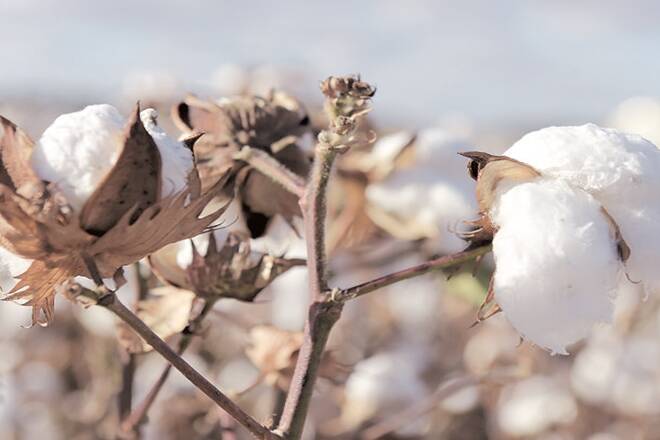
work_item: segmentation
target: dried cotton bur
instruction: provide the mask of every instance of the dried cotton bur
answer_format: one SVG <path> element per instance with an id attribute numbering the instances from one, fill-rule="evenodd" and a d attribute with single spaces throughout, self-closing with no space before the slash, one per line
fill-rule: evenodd
<path id="1" fill-rule="evenodd" d="M 190 241 L 191 258 L 183 267 L 179 264 L 182 259 L 175 259 L 178 255 L 156 253 L 149 257 L 149 262 L 159 278 L 168 284 L 193 291 L 198 296 L 208 301 L 215 301 L 221 298 L 230 298 L 250 302 L 269 284 L 277 277 L 293 267 L 305 265 L 305 260 L 283 258 L 251 250 L 249 240 L 243 239 L 237 234 L 229 233 L 223 245 L 218 249 L 216 234 L 210 233 L 199 237 L 196 241 Z M 199 244 L 204 244 L 206 249 L 198 249 Z M 178 252 L 185 251 L 188 249 L 179 249 Z"/>
<path id="2" fill-rule="evenodd" d="M 223 205 L 201 215 L 212 198 L 224 188 L 226 179 L 207 184 L 202 192 L 192 153 L 185 143 L 173 141 L 156 125 L 156 111 L 136 108 L 127 121 L 111 105 L 95 105 L 57 118 L 36 143 L 10 121 L 2 119 L 0 183 L 0 242 L 3 256 L 2 263 L 11 277 L 3 280 L 4 299 L 33 307 L 33 323 L 46 324 L 53 319 L 54 297 L 59 286 L 75 276 L 121 279 L 122 267 L 135 262 L 168 244 L 195 236 L 211 225 L 226 210 Z"/>
<path id="3" fill-rule="evenodd" d="M 301 214 L 295 188 L 287 188 L 274 184 L 270 177 L 274 174 L 283 174 L 297 187 L 302 188 L 310 166 L 310 159 L 300 146 L 303 135 L 309 132 L 309 117 L 300 103 L 293 98 L 281 92 L 272 92 L 269 97 L 243 96 L 222 99 L 216 102 L 201 100 L 191 96 L 173 108 L 173 119 L 186 136 L 204 134 L 194 147 L 204 186 L 229 172 L 236 176 L 237 197 L 250 223 L 263 223 L 273 216 L 279 214 L 289 221 Z M 253 231 L 253 237 L 259 232 Z"/>
<path id="4" fill-rule="evenodd" d="M 496 302 L 495 311 L 501 309 L 520 334 L 534 343 L 555 353 L 566 354 L 566 347 L 588 335 L 596 323 L 611 323 L 613 315 L 613 301 L 620 287 L 630 282 L 641 283 L 647 293 L 657 288 L 660 276 L 655 266 L 660 246 L 660 152 L 651 142 L 640 137 L 589 124 L 575 127 L 551 127 L 527 134 L 500 157 L 477 152 L 464 153 L 470 160 L 468 169 L 477 182 L 477 195 L 481 216 L 474 224 L 477 228 L 465 237 L 474 242 L 492 241 L 496 267 L 487 300 Z"/>

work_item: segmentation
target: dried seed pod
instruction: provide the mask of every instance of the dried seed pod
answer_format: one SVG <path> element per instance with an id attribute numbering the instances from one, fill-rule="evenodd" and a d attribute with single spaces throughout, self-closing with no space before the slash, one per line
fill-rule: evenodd
<path id="1" fill-rule="evenodd" d="M 191 96 L 173 108 L 172 115 L 178 127 L 185 133 L 206 133 L 195 145 L 195 154 L 198 160 L 203 187 L 227 172 L 242 178 L 237 179 L 238 196 L 250 211 L 270 217 L 279 213 L 289 220 L 300 215 L 297 197 L 277 185 L 273 185 L 270 179 L 257 170 L 247 167 L 247 163 L 239 158 L 243 147 L 248 147 L 266 152 L 284 167 L 305 179 L 309 170 L 310 160 L 298 144 L 304 134 L 309 132 L 309 118 L 301 104 L 288 95 L 274 91 L 270 97 L 240 96 L 215 102 L 205 101 Z"/>
<path id="2" fill-rule="evenodd" d="M 305 260 L 280 258 L 272 255 L 251 251 L 249 240 L 243 240 L 236 234 L 230 232 L 222 247 L 218 248 L 215 235 L 209 233 L 208 246 L 203 256 L 192 241 L 192 261 L 186 268 L 179 267 L 174 254 L 157 253 L 149 257 L 149 261 L 154 271 L 164 282 L 194 291 L 198 295 L 207 299 L 232 298 L 249 302 L 253 301 L 256 296 L 277 277 L 293 267 L 305 265 Z"/>

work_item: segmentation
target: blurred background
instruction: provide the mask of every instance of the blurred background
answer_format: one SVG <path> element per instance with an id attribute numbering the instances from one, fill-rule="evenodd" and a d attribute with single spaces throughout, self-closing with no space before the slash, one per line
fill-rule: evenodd
<path id="1" fill-rule="evenodd" d="M 160 109 L 160 123 L 174 136 L 179 135 L 168 110 L 190 93 L 210 100 L 241 94 L 267 95 L 273 87 L 294 95 L 314 114 L 322 103 L 317 83 L 329 75 L 359 73 L 378 88 L 368 123 L 382 138 L 373 149 L 343 158 L 339 166 L 360 182 L 338 176 L 331 196 L 355 201 L 356 211 L 348 219 L 367 226 L 344 241 L 339 230 L 333 256 L 334 284 L 345 287 L 462 247 L 452 230 L 475 213 L 472 182 L 464 175 L 464 163 L 455 153 L 468 147 L 499 153 L 528 131 L 550 125 L 574 125 L 591 122 L 639 133 L 656 143 L 660 142 L 660 57 L 656 56 L 660 41 L 660 3 L 653 1 L 432 1 L 290 2 L 166 1 L 0 0 L 0 112 L 37 138 L 57 115 L 105 101 L 127 113 L 136 100 Z M 350 304 L 329 345 L 334 358 L 318 388 L 306 438 L 342 438 L 610 440 L 660 439 L 660 315 L 656 298 L 646 300 L 634 285 L 620 291 L 615 326 L 597 329 L 591 338 L 573 348 L 571 357 L 553 356 L 520 340 L 501 315 L 468 329 L 484 296 L 492 266 L 487 260 L 479 267 L 412 280 Z M 115 396 L 120 386 L 122 349 L 118 348 L 114 321 L 102 311 L 72 307 L 60 297 L 56 322 L 50 329 L 24 329 L 30 311 L 2 302 L 0 309 L 0 439 L 81 439 L 116 438 Z M 223 300 L 209 318 L 210 326 L 186 357 L 223 389 L 241 394 L 239 403 L 262 420 L 270 418 L 282 396 L 288 365 L 271 366 L 248 348 L 264 351 L 294 344 L 302 325 L 307 300 L 305 270 L 297 267 L 278 279 L 252 305 Z M 217 438 L 234 427 L 175 372 L 164 389 L 142 434 L 147 439 Z M 251 237 L 291 256 L 304 256 L 299 238 L 275 219 L 262 237 Z M 139 358 L 135 394 L 139 402 L 164 365 L 158 356 L 147 353 Z M 416 155 L 399 163 L 393 159 L 412 144 Z M 123 294 L 130 300 L 136 287 L 131 283 Z M 337 201 L 336 218 L 348 209 Z M 240 428 L 232 434 L 247 438 Z"/>

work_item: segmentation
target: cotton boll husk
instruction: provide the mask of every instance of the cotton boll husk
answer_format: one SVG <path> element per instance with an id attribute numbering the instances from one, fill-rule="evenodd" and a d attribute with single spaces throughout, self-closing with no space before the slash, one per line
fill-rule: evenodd
<path id="1" fill-rule="evenodd" d="M 123 128 L 126 121 L 114 106 L 105 104 L 88 106 L 80 111 L 59 116 L 44 132 L 39 141 L 35 144 L 31 159 L 31 164 L 40 178 L 56 183 L 74 209 L 80 210 L 87 199 L 94 191 L 99 183 L 110 170 L 116 161 L 120 152 Z"/>
<path id="2" fill-rule="evenodd" d="M 140 112 L 140 117 L 146 129 L 155 142 L 159 150 L 162 165 L 161 172 L 162 183 L 161 184 L 161 196 L 164 197 L 180 192 L 186 187 L 188 177 L 194 165 L 192 151 L 181 142 L 169 137 L 156 123 L 158 113 L 153 109 L 147 109 Z"/>
<path id="3" fill-rule="evenodd" d="M 530 436 L 537 435 L 554 425 L 571 423 L 576 417 L 578 409 L 575 400 L 568 390 L 557 379 L 540 375 L 534 376 L 504 388 L 500 396 L 497 411 L 497 419 L 499 427 L 507 434 L 513 436 Z"/>
<path id="4" fill-rule="evenodd" d="M 415 146 L 414 163 L 408 167 L 397 170 L 384 180 L 367 186 L 366 195 L 369 203 L 399 218 L 414 221 L 414 234 L 431 238 L 434 251 L 444 253 L 454 252 L 464 248 L 464 243 L 453 232 L 462 220 L 476 218 L 476 205 L 474 199 L 474 183 L 464 177 L 464 165 L 457 153 L 469 149 L 466 143 L 439 129 L 430 129 L 419 132 Z M 378 223 L 377 217 L 371 216 Z"/>
<path id="5" fill-rule="evenodd" d="M 496 265 L 494 284 L 495 298 L 507 318 L 520 334 L 537 345 L 556 353 L 566 354 L 566 346 L 588 336 L 594 324 L 611 322 L 613 314 L 613 299 L 620 276 L 620 264 L 613 235 L 597 201 L 586 192 L 569 186 L 566 182 L 544 179 L 514 186 L 500 196 L 490 216 L 499 228 L 493 241 L 493 249 Z"/>
<path id="6" fill-rule="evenodd" d="M 625 269 L 632 280 L 642 281 L 648 293 L 660 287 L 660 273 L 655 266 L 660 245 L 660 159 L 660 151 L 650 142 L 637 135 L 622 133 L 613 129 L 605 129 L 592 124 L 574 127 L 550 127 L 527 134 L 503 154 L 535 167 L 545 176 L 561 179 L 592 194 L 610 214 L 619 226 L 623 237 L 632 251 Z"/>

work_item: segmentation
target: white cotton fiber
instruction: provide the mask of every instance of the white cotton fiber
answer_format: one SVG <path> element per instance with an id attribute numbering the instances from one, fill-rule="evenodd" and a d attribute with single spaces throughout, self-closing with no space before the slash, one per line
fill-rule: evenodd
<path id="1" fill-rule="evenodd" d="M 623 237 L 631 249 L 631 255 L 625 266 L 631 279 L 643 282 L 647 291 L 660 286 L 660 272 L 657 268 L 657 253 L 660 248 L 660 151 L 650 142 L 637 135 L 627 134 L 611 129 L 605 129 L 592 124 L 573 127 L 550 127 L 527 134 L 507 151 L 505 155 L 529 164 L 546 176 L 563 180 L 588 192 L 600 202 L 619 225 Z"/>
<path id="2" fill-rule="evenodd" d="M 494 285 L 495 298 L 507 318 L 520 334 L 537 345 L 556 353 L 566 354 L 566 346 L 585 337 L 596 323 L 611 321 L 613 314 L 613 300 L 620 274 L 620 264 L 612 232 L 599 204 L 591 195 L 560 180 L 541 179 L 515 186 L 502 194 L 491 212 L 491 218 L 499 228 L 493 241 L 493 249 L 496 265 Z"/>
<path id="3" fill-rule="evenodd" d="M 121 151 L 124 131 L 127 120 L 112 105 L 103 104 L 88 106 L 77 112 L 61 115 L 45 131 L 35 146 L 31 159 L 32 166 L 42 179 L 56 183 L 74 209 L 80 210 L 87 199 L 94 191 L 116 162 Z M 189 172 L 194 167 L 192 152 L 181 143 L 169 138 L 156 124 L 157 113 L 152 108 L 142 111 L 140 116 L 145 127 L 156 143 L 161 157 L 162 168 L 161 193 L 166 196 L 185 188 Z"/>
<path id="4" fill-rule="evenodd" d="M 81 209 L 87 199 L 94 191 L 97 185 L 112 167 L 116 161 L 120 152 L 122 133 L 125 120 L 115 107 L 105 104 L 88 106 L 80 111 L 59 116 L 45 131 L 35 146 L 31 159 L 32 166 L 41 179 L 56 183 L 74 209 Z"/>
<path id="5" fill-rule="evenodd" d="M 155 109 L 146 109 L 140 113 L 140 117 L 146 129 L 154 140 L 160 152 L 162 168 L 162 183 L 161 190 L 162 198 L 181 191 L 187 186 L 187 179 L 194 165 L 193 156 L 192 151 L 182 143 L 170 137 L 158 126 L 156 122 L 158 114 Z"/>

